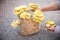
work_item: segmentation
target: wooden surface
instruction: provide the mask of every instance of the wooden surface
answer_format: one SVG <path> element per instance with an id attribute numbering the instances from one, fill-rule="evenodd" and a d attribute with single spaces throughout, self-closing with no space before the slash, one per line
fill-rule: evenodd
<path id="1" fill-rule="evenodd" d="M 50 0 L 0 0 L 0 40 L 60 40 L 60 34 L 53 32 L 46 31 L 44 28 L 44 23 L 45 25 L 46 20 L 51 19 L 49 20 L 53 20 L 57 23 L 56 24 L 60 25 L 60 11 L 56 11 L 44 12 L 44 15 L 45 17 L 41 25 L 41 31 L 38 33 L 30 36 L 26 36 L 24 37 L 19 34 L 17 30 L 18 30 L 18 28 L 14 29 L 10 26 L 12 25 L 10 25 L 13 20 L 17 20 L 18 19 L 17 16 L 16 17 L 13 13 L 13 9 L 17 6 L 22 5 L 26 5 L 30 3 L 36 3 L 40 5 L 41 7 L 41 8 L 46 5 L 48 5 L 54 1 Z"/>

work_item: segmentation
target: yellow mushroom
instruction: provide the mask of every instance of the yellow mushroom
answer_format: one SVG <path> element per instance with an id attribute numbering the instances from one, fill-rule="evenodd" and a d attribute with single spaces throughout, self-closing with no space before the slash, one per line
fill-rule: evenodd
<path id="1" fill-rule="evenodd" d="M 23 12 L 27 12 L 28 10 L 27 6 L 26 5 L 22 5 L 19 7 L 25 11 Z"/>
<path id="2" fill-rule="evenodd" d="M 54 26 L 52 27 L 56 26 L 55 22 L 51 20 L 47 20 L 46 23 L 46 27 L 48 23 L 49 25 L 50 26 Z"/>
<path id="3" fill-rule="evenodd" d="M 30 19 L 30 15 L 32 15 L 27 12 L 24 12 L 20 14 L 20 18 L 26 19 Z"/>
<path id="4" fill-rule="evenodd" d="M 21 21 L 20 23 L 20 20 L 14 20 L 11 24 L 12 27 L 15 28 L 20 25 Z"/>
<path id="5" fill-rule="evenodd" d="M 23 10 L 19 7 L 17 7 L 13 10 L 15 15 L 19 15 L 21 13 L 25 11 Z"/>
<path id="6" fill-rule="evenodd" d="M 36 22 L 41 23 L 44 18 L 44 17 L 43 13 L 39 10 L 36 10 L 33 15 L 33 20 Z"/>
<path id="7" fill-rule="evenodd" d="M 49 25 L 51 24 L 46 24 L 47 27 L 51 26 Z"/>
<path id="8" fill-rule="evenodd" d="M 30 3 L 29 6 L 31 10 L 35 10 L 39 9 L 39 5 L 37 4 Z"/>
<path id="9" fill-rule="evenodd" d="M 15 15 L 18 15 L 22 13 L 23 12 L 29 11 L 28 10 L 28 9 L 26 5 L 21 6 L 17 7 L 13 10 Z"/>

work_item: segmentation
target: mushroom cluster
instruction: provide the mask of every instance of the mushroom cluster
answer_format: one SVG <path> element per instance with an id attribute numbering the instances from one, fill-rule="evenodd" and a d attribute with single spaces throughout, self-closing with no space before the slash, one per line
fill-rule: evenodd
<path id="1" fill-rule="evenodd" d="M 55 22 L 51 20 L 47 20 L 45 24 L 46 28 L 46 30 L 54 31 L 54 29 L 56 26 Z"/>
<path id="2" fill-rule="evenodd" d="M 43 15 L 42 11 L 39 10 L 39 6 L 40 5 L 36 4 L 31 3 L 31 5 L 30 3 L 28 8 L 26 5 L 22 5 L 18 7 L 14 8 L 14 10 L 13 10 L 15 15 L 18 16 L 19 20 L 14 20 L 11 24 L 12 27 L 15 28 L 17 27 L 15 26 L 19 26 L 19 32 L 23 35 L 28 35 L 36 33 L 40 31 L 40 28 L 39 23 L 40 25 L 43 19 L 44 19 L 44 15 Z M 30 11 L 32 10 L 35 10 L 33 11 L 32 12 L 31 14 Z"/>
<path id="3" fill-rule="evenodd" d="M 43 14 L 40 10 L 36 10 L 33 15 L 33 20 L 36 22 L 41 23 L 44 18 Z"/>

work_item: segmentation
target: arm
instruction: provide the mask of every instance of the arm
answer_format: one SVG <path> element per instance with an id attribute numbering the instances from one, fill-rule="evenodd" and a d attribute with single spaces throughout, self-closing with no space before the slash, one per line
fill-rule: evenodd
<path id="1" fill-rule="evenodd" d="M 43 12 L 48 11 L 52 11 L 59 10 L 60 6 L 60 3 L 58 2 L 54 3 L 53 3 L 48 6 L 44 7 L 41 9 Z"/>

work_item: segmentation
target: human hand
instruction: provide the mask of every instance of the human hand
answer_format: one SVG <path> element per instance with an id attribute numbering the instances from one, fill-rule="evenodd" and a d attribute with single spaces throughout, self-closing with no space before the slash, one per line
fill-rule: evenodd
<path id="1" fill-rule="evenodd" d="M 54 11 L 58 10 L 58 4 L 57 3 L 53 3 L 51 4 L 46 6 L 40 9 L 42 12 L 50 11 Z"/>

